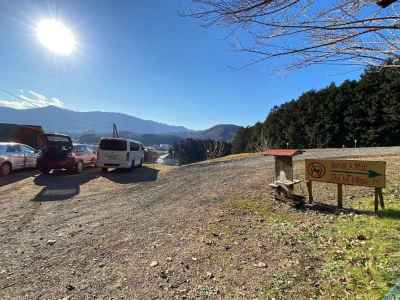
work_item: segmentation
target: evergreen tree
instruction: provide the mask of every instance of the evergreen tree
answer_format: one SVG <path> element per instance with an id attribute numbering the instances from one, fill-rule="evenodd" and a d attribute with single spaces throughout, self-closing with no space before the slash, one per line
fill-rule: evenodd
<path id="1" fill-rule="evenodd" d="M 297 99 L 274 107 L 268 115 L 264 123 L 257 123 L 253 126 L 242 128 L 233 139 L 233 153 L 256 151 L 267 141 L 269 146 L 283 148 L 296 148 L 353 147 L 357 140 L 357 146 L 385 146 L 400 145 L 400 69 L 387 69 L 379 70 L 371 68 L 366 70 L 359 80 L 345 81 L 339 86 L 332 84 L 325 88 L 318 91 L 312 90 L 306 92 Z"/>

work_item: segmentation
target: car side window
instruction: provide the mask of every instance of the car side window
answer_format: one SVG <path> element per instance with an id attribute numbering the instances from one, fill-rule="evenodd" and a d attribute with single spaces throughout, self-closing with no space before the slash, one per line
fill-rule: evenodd
<path id="1" fill-rule="evenodd" d="M 30 154 L 34 154 L 35 152 L 36 151 L 32 148 L 25 146 L 23 146 L 23 151 L 26 153 Z"/>
<path id="2" fill-rule="evenodd" d="M 83 148 L 83 152 L 86 154 L 90 154 L 91 153 L 90 149 L 86 146 L 81 147 Z"/>
<path id="3" fill-rule="evenodd" d="M 75 146 L 74 148 L 74 152 L 79 153 L 83 153 L 84 151 L 84 147 L 82 146 Z"/>
<path id="4" fill-rule="evenodd" d="M 18 145 L 9 145 L 7 148 L 7 153 L 17 153 L 21 151 L 20 146 Z"/>
<path id="5" fill-rule="evenodd" d="M 140 149 L 140 148 L 139 144 L 132 142 L 130 144 L 130 151 L 139 151 Z"/>

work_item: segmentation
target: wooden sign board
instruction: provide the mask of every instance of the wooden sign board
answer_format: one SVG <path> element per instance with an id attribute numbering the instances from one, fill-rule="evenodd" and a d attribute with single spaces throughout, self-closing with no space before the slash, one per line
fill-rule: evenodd
<path id="1" fill-rule="evenodd" d="M 322 160 L 306 159 L 306 181 L 316 181 L 348 185 L 364 186 L 368 187 L 383 188 L 385 187 L 385 180 L 386 162 L 382 161 L 343 160 Z"/>

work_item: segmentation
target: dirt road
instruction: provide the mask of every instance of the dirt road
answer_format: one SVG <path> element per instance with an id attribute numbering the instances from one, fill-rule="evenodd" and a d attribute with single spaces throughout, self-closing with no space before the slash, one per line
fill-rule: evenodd
<path id="1" fill-rule="evenodd" d="M 234 199 L 261 197 L 267 201 L 271 198 L 267 184 L 272 178 L 272 159 L 259 156 L 240 160 L 212 163 L 203 163 L 160 172 L 153 166 L 146 166 L 131 173 L 117 172 L 102 175 L 99 170 L 93 169 L 79 175 L 56 174 L 52 176 L 45 176 L 32 172 L 18 173 L 0 183 L 0 299 L 133 299 L 200 298 L 214 297 L 221 298 L 238 298 L 255 296 L 259 292 L 256 283 L 270 277 L 282 257 L 301 250 L 301 246 L 291 247 L 274 256 L 274 248 L 265 237 L 255 237 L 255 242 L 263 240 L 263 251 L 259 251 L 248 257 L 247 243 L 244 239 L 232 241 L 229 245 L 218 245 L 220 233 L 216 232 L 209 237 L 212 224 L 227 220 L 226 203 Z M 308 151 L 297 159 L 296 171 L 301 178 L 303 165 L 301 160 L 307 157 L 347 157 L 355 156 L 393 160 L 388 169 L 389 182 L 393 173 L 398 172 L 400 148 L 388 148 L 317 150 Z M 334 200 L 331 188 L 320 188 L 326 202 Z M 216 261 L 210 253 L 210 247 L 222 252 L 223 256 Z M 255 267 L 257 261 L 271 261 L 267 268 Z M 358 193 L 370 193 L 365 189 L 357 189 Z M 246 222 L 246 216 L 237 216 L 241 221 Z M 241 235 L 240 226 L 233 229 Z M 310 273 L 310 284 L 315 280 Z M 223 259 L 227 254 L 230 260 Z"/>

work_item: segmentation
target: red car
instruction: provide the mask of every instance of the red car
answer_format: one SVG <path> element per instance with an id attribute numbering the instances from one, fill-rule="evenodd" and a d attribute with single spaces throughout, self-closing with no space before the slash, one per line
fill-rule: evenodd
<path id="1" fill-rule="evenodd" d="M 74 144 L 73 147 L 73 151 L 72 149 L 73 154 L 78 161 L 82 161 L 84 166 L 94 166 L 96 165 L 97 157 L 96 151 L 91 149 L 90 146 L 83 144 Z"/>
<path id="2" fill-rule="evenodd" d="M 37 167 L 42 173 L 47 174 L 52 170 L 60 170 L 62 169 L 79 173 L 83 171 L 84 164 L 83 160 L 76 156 L 73 152 L 73 146 L 72 141 L 70 137 L 66 135 L 56 134 L 45 134 L 44 136 L 46 141 L 45 145 L 41 150 L 40 155 L 37 160 Z"/>

